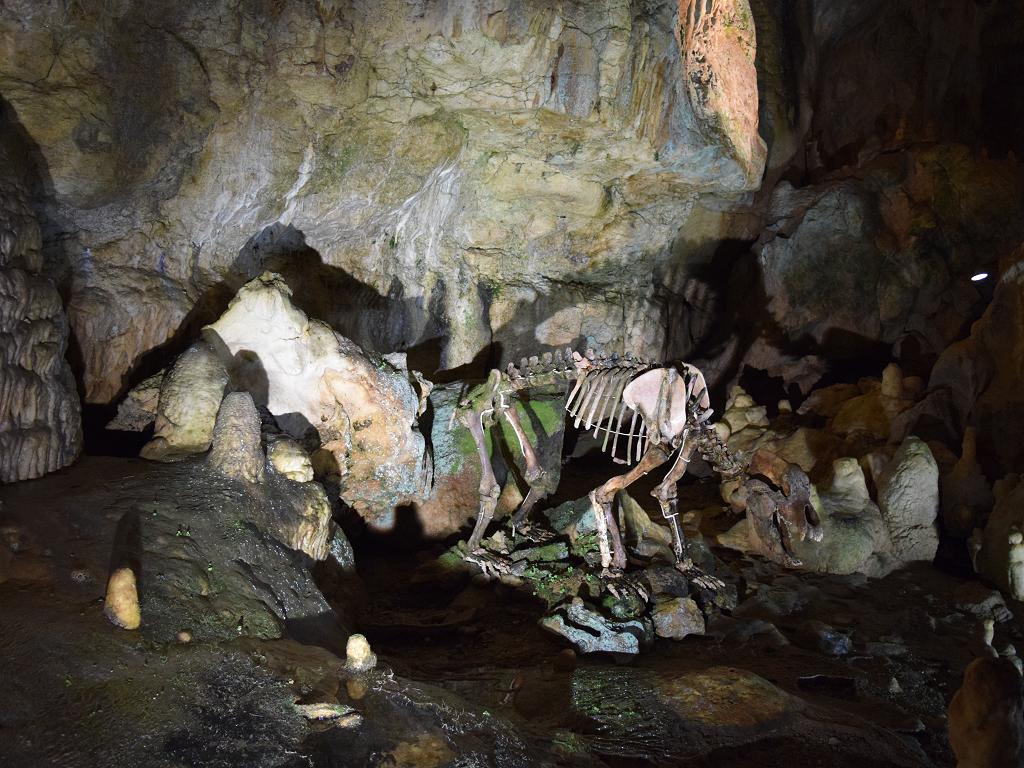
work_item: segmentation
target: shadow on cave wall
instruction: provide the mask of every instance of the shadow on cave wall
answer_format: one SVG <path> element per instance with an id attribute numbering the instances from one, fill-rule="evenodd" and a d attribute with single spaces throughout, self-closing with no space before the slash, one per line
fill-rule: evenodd
<path id="1" fill-rule="evenodd" d="M 785 355 L 798 358 L 809 355 L 824 357 L 828 362 L 828 370 L 815 386 L 820 387 L 839 382 L 855 382 L 863 376 L 878 376 L 881 370 L 894 359 L 891 345 L 842 330 L 832 330 L 821 344 L 808 335 L 792 340 L 771 315 L 762 269 L 752 248 L 753 241 L 724 240 L 707 263 L 693 267 L 689 277 L 706 287 L 701 294 L 704 306 L 697 306 L 676 295 L 666 302 L 666 359 L 687 359 L 707 373 L 713 402 L 724 405 L 731 385 L 736 382 L 750 393 L 756 402 L 768 404 L 771 410 L 784 398 L 797 408 L 806 396 L 795 384 L 786 385 L 782 378 L 743 363 L 751 347 L 761 337 Z M 708 315 L 696 323 L 692 317 L 695 313 Z"/>

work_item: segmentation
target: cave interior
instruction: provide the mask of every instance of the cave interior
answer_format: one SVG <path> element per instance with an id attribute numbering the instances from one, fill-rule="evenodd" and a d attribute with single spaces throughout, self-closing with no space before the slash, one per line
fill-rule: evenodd
<path id="1" fill-rule="evenodd" d="M 0 607 L 0 765 L 83 767 L 791 766 L 1023 768 L 1024 481 L 1024 3 L 1019 0 L 146 0 L 8 0 L 0 3 Z"/>

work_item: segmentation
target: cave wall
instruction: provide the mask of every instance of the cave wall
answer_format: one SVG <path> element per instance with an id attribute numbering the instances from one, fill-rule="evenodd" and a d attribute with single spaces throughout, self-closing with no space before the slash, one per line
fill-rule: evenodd
<path id="1" fill-rule="evenodd" d="M 0 87 L 45 158 L 52 182 L 50 262 L 71 287 L 70 317 L 81 346 L 86 400 L 105 404 L 122 392 L 135 360 L 173 336 L 191 310 L 217 285 L 253 276 L 248 241 L 276 223 L 298 230 L 324 263 L 396 303 L 406 315 L 399 349 L 442 336 L 438 365 L 448 369 L 470 362 L 495 341 L 515 356 L 523 346 L 578 341 L 661 354 L 664 306 L 655 299 L 670 242 L 702 196 L 734 200 L 758 187 L 767 150 L 759 134 L 755 28 L 747 0 L 667 2 L 315 2 L 48 2 L 7 3 L 0 13 Z M 516 322 L 539 303 L 548 317 Z M 524 333 L 565 311 L 537 333 Z"/>
<path id="2" fill-rule="evenodd" d="M 300 308 L 375 352 L 409 351 L 413 367 L 473 372 L 554 346 L 587 346 L 696 361 L 719 389 L 752 368 L 806 391 L 838 360 L 899 360 L 924 377 L 944 347 L 965 336 L 990 295 L 966 278 L 1010 253 L 1022 240 L 1021 95 L 1015 64 L 1024 52 L 1022 3 L 786 0 L 417 1 L 227 0 L 13 0 L 0 7 L 0 92 L 32 147 L 41 191 L 32 204 L 43 233 L 38 270 L 62 293 L 71 330 L 72 362 L 86 403 L 108 404 L 179 352 L 245 282 L 268 268 L 286 275 Z"/>

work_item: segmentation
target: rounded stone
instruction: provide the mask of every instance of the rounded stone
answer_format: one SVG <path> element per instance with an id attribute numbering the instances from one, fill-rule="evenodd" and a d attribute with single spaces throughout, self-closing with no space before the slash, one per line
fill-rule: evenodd
<path id="1" fill-rule="evenodd" d="M 104 608 L 104 614 L 114 625 L 127 630 L 134 630 L 140 626 L 141 618 L 135 574 L 129 567 L 121 567 L 114 571 L 108 582 Z"/>

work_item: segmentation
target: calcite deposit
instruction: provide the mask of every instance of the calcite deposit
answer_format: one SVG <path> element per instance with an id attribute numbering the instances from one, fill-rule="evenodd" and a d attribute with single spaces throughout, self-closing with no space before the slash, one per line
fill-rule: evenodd
<path id="1" fill-rule="evenodd" d="M 79 401 L 73 376 L 66 358 L 69 340 L 68 324 L 60 296 L 52 280 L 45 275 L 39 222 L 30 206 L 31 178 L 23 157 L 0 144 L 0 483 L 35 478 L 71 463 L 78 455 L 82 439 Z"/>
<path id="2" fill-rule="evenodd" d="M 320 321 L 309 318 L 292 303 L 290 289 L 278 275 L 266 273 L 242 287 L 226 312 L 203 330 L 204 339 L 224 363 L 233 386 L 250 394 L 257 405 L 267 409 L 282 429 L 299 439 L 311 431 L 319 438 L 319 462 L 323 472 L 341 482 L 341 498 L 361 512 L 369 524 L 390 529 L 396 507 L 422 497 L 429 486 L 430 465 L 425 456 L 425 443 L 417 424 L 419 401 L 407 371 L 370 355 Z"/>

